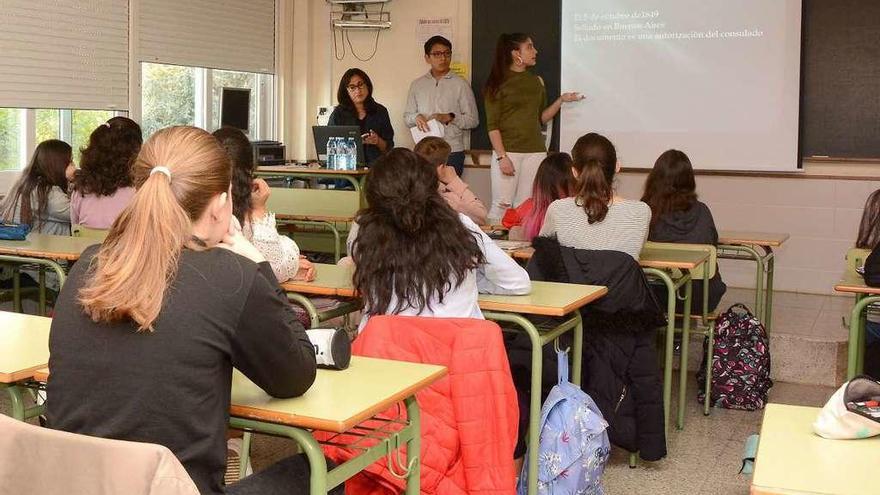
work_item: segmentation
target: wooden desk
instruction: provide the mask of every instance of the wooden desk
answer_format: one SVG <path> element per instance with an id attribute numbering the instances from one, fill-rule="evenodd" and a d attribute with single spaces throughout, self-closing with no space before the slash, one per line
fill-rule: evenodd
<path id="1" fill-rule="evenodd" d="M 275 166 L 262 166 L 257 168 L 256 174 L 260 176 L 278 176 L 293 177 L 307 179 L 323 178 L 347 180 L 359 194 L 361 194 L 363 185 L 369 170 L 365 168 L 359 168 L 355 170 L 348 170 L 344 171 L 336 170 L 332 170 L 320 167 L 311 167 L 299 165 L 279 165 Z"/>
<path id="2" fill-rule="evenodd" d="M 644 268 L 671 269 L 681 269 L 692 270 L 697 267 L 708 259 L 709 255 L 701 252 L 670 249 L 645 248 L 640 254 L 639 264 Z M 534 248 L 530 247 L 512 250 L 511 256 L 519 260 L 528 260 L 534 255 Z"/>
<path id="3" fill-rule="evenodd" d="M 814 434 L 811 425 L 818 415 L 820 408 L 771 404 L 765 408 L 751 489 L 751 495 L 790 495 L 794 494 L 859 495 L 878 492 L 876 470 L 880 462 L 880 438 L 853 440 L 828 440 Z"/>
<path id="4" fill-rule="evenodd" d="M 756 286 L 755 311 L 769 332 L 772 325 L 773 286 L 775 257 L 772 249 L 780 246 L 791 237 L 786 233 L 775 233 L 721 230 L 719 234 L 718 257 L 728 259 L 748 260 L 756 262 Z"/>
<path id="5" fill-rule="evenodd" d="M 447 369 L 441 366 L 353 356 L 349 368 L 341 371 L 319 369 L 313 386 L 302 396 L 288 399 L 272 398 L 237 370 L 233 371 L 230 411 L 230 425 L 235 428 L 291 438 L 298 443 L 309 460 L 310 468 L 310 495 L 323 494 L 358 473 L 377 460 L 387 456 L 396 457 L 393 452 L 406 444 L 407 452 L 420 452 L 420 414 L 415 394 L 446 375 Z M 394 423 L 402 427 L 395 430 L 371 430 L 371 437 L 377 441 L 374 446 L 363 446 L 361 454 L 329 471 L 321 447 L 309 430 L 319 430 L 365 437 L 364 433 L 350 432 L 357 426 L 401 401 L 406 402 L 407 420 Z M 417 495 L 420 490 L 420 464 L 410 459 L 402 469 L 407 475 L 407 495 Z M 43 369 L 34 374 L 36 379 L 45 382 L 50 378 L 49 369 Z M 246 467 L 248 449 L 244 448 L 241 465 Z"/>
<path id="6" fill-rule="evenodd" d="M 844 273 L 839 282 L 834 286 L 834 290 L 838 292 L 854 294 L 855 298 L 854 306 L 851 313 L 848 342 L 847 375 L 847 380 L 851 379 L 862 372 L 864 362 L 865 340 L 865 317 L 868 306 L 874 303 L 880 303 L 880 288 L 867 286 L 862 276 L 849 268 Z"/>
<path id="7" fill-rule="evenodd" d="M 532 292 L 527 295 L 508 296 L 502 295 L 479 294 L 478 303 L 481 310 L 547 316 L 565 316 L 596 300 L 607 294 L 608 290 L 603 286 L 597 286 L 536 281 L 532 281 Z"/>
<path id="8" fill-rule="evenodd" d="M 12 417 L 21 420 L 41 414 L 42 406 L 26 409 L 22 397 L 22 388 L 19 383 L 33 378 L 35 371 L 46 366 L 49 359 L 49 332 L 52 319 L 44 317 L 6 312 L 0 312 L 0 387 L 6 388 L 12 404 Z"/>

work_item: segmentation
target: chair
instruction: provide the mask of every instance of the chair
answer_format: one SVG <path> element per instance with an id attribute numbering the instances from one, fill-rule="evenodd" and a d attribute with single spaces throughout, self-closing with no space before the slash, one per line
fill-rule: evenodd
<path id="1" fill-rule="evenodd" d="M 77 224 L 73 224 L 71 230 L 72 236 L 85 238 L 96 239 L 103 241 L 107 236 L 109 232 L 109 229 L 96 229 Z"/>
<path id="2" fill-rule="evenodd" d="M 43 428 L 0 415 L 0 483 L 3 493 L 37 493 L 45 495 L 80 493 L 98 494 L 175 495 L 198 495 L 199 491 L 181 464 L 168 448 L 154 444 L 106 439 Z"/>
<path id="3" fill-rule="evenodd" d="M 707 355 L 711 356 L 713 352 L 715 321 L 718 316 L 718 312 L 708 312 L 708 280 L 715 276 L 717 269 L 717 248 L 712 245 L 702 244 L 670 243 L 650 242 L 645 242 L 645 248 L 652 248 L 691 251 L 700 251 L 709 253 L 709 259 L 691 271 L 692 280 L 704 280 L 703 307 L 696 316 L 691 312 L 690 319 L 702 324 L 700 328 L 689 328 L 687 334 L 683 334 L 680 361 L 680 384 L 677 423 L 678 430 L 684 428 L 684 414 L 686 395 L 688 351 L 690 333 L 695 332 L 706 336 L 708 340 Z M 704 415 L 710 415 L 710 393 L 712 377 L 712 359 L 708 358 L 706 365 L 706 375 L 704 409 Z M 673 278 L 682 276 L 679 270 L 674 269 L 672 274 Z M 666 355 L 665 363 L 671 362 L 672 356 Z M 667 355 L 673 349 L 666 349 Z M 674 315 L 679 318 L 684 315 Z M 676 331 L 683 331 L 677 327 Z"/>

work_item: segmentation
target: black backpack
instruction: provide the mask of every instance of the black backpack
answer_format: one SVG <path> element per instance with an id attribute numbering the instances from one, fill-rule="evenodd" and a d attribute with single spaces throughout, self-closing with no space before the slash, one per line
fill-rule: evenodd
<path id="1" fill-rule="evenodd" d="M 712 357 L 712 381 L 710 391 L 710 402 L 712 406 L 731 409 L 752 410 L 762 409 L 767 402 L 768 393 L 773 384 L 770 378 L 771 363 L 770 359 L 769 342 L 765 328 L 758 318 L 743 304 L 734 304 L 716 320 L 714 343 Z M 703 360 L 697 375 L 699 386 L 698 400 L 701 404 L 705 399 L 704 391 L 708 340 L 708 336 L 704 344 L 704 353 Z"/>

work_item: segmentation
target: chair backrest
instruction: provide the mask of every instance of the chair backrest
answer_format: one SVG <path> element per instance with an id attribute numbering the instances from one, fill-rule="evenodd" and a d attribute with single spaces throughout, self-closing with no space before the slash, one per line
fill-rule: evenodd
<path id="1" fill-rule="evenodd" d="M 860 248 L 852 248 L 847 251 L 846 258 L 846 263 L 847 271 L 855 274 L 856 268 L 863 266 L 871 250 Z"/>
<path id="2" fill-rule="evenodd" d="M 278 215 L 296 215 L 342 217 L 354 217 L 360 206 L 360 194 L 355 191 L 345 191 L 293 188 L 272 188 L 266 207 Z"/>
<path id="3" fill-rule="evenodd" d="M 166 447 L 154 444 L 104 439 L 43 428 L 0 415 L 0 485 L 3 493 L 38 493 L 46 495 L 79 493 L 102 494 L 123 493 L 141 495 L 198 495 L 198 489 L 176 457 Z"/>
<path id="4" fill-rule="evenodd" d="M 644 245 L 645 248 L 650 248 L 689 251 L 698 251 L 707 252 L 709 255 L 708 263 L 700 264 L 697 268 L 692 271 L 691 275 L 693 280 L 701 280 L 704 275 L 704 270 L 707 266 L 709 271 L 708 278 L 714 277 L 717 270 L 717 250 L 716 246 L 709 244 L 668 243 L 664 242 L 657 242 L 647 241 Z"/>
<path id="5" fill-rule="evenodd" d="M 78 224 L 73 224 L 71 230 L 73 237 L 80 237 L 94 239 L 98 239 L 102 241 L 106 238 L 109 232 L 109 229 L 99 229 L 91 228 Z"/>

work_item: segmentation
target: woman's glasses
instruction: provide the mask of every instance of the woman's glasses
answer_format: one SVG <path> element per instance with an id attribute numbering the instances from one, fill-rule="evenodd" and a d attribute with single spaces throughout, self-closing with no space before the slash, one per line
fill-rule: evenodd
<path id="1" fill-rule="evenodd" d="M 355 84 L 350 84 L 346 86 L 349 92 L 353 92 L 357 90 L 361 90 L 366 87 L 365 83 L 361 81 Z"/>

